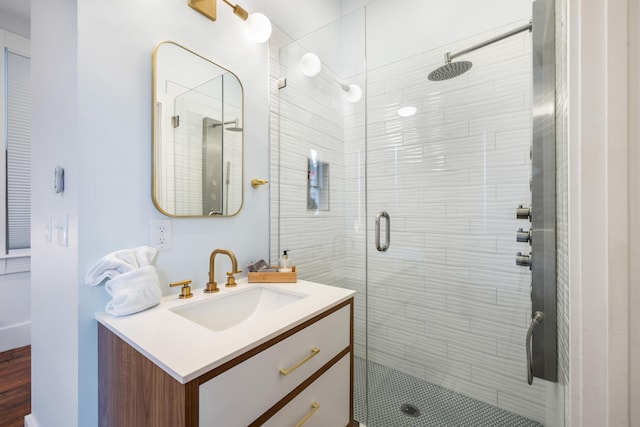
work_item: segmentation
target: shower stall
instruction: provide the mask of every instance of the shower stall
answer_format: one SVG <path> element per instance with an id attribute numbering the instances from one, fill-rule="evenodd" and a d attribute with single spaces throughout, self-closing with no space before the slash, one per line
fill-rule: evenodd
<path id="1" fill-rule="evenodd" d="M 433 3 L 433 11 L 424 2 L 376 0 L 295 41 L 277 31 L 272 39 L 271 212 L 271 258 L 288 249 L 302 279 L 356 290 L 354 324 L 354 418 L 367 427 L 410 426 L 564 426 L 564 388 L 566 384 L 565 314 L 555 295 L 564 293 L 562 280 L 555 288 L 555 224 L 529 222 L 532 216 L 555 219 L 555 147 L 550 129 L 554 129 L 554 81 L 544 74 L 544 91 L 536 76 L 536 61 L 546 72 L 554 68 L 553 55 L 536 53 L 536 33 L 554 41 L 554 2 L 537 0 L 539 15 L 532 11 L 533 2 L 493 1 L 481 16 L 475 1 L 460 13 L 460 1 Z M 543 149 L 534 144 L 540 125 L 547 138 Z M 317 183 L 318 164 L 326 171 L 324 187 Z M 322 204 L 308 202 L 323 191 L 326 195 Z"/>

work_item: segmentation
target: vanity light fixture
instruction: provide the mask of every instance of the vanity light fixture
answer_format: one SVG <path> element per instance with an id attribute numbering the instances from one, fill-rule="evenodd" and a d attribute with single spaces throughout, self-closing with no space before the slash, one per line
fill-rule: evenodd
<path id="1" fill-rule="evenodd" d="M 341 88 L 345 91 L 345 97 L 348 102 L 352 103 L 356 103 L 361 99 L 362 95 L 362 89 L 358 85 L 354 84 L 341 84 Z"/>
<path id="2" fill-rule="evenodd" d="M 254 42 L 263 43 L 270 39 L 272 29 L 271 22 L 263 13 L 250 13 L 239 5 L 235 5 L 226 0 L 222 0 L 233 9 L 234 14 L 247 23 L 247 27 L 249 36 Z M 217 0 L 189 0 L 189 6 L 196 10 L 210 19 L 214 21 L 217 19 Z"/>

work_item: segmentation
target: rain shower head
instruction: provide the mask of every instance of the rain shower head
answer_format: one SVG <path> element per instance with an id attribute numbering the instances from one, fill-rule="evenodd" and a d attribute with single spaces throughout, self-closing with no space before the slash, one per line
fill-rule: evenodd
<path id="1" fill-rule="evenodd" d="M 459 61 L 457 62 L 449 62 L 433 71 L 427 76 L 430 81 L 441 81 L 457 77 L 471 69 L 472 65 L 471 61 Z"/>
<path id="2" fill-rule="evenodd" d="M 472 63 L 468 61 L 464 61 L 452 62 L 453 59 L 457 57 L 471 52 L 522 32 L 532 30 L 532 21 L 529 21 L 529 23 L 516 28 L 503 34 L 494 37 L 463 50 L 455 53 L 447 52 L 445 55 L 445 65 L 442 66 L 433 71 L 428 76 L 429 81 L 441 81 L 457 77 L 471 69 Z"/>

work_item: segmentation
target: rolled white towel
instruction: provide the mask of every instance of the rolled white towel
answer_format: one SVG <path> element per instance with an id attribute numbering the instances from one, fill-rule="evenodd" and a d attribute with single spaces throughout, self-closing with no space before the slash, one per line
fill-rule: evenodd
<path id="1" fill-rule="evenodd" d="M 157 253 L 157 249 L 149 246 L 141 246 L 136 248 L 119 250 L 111 253 L 105 256 L 96 263 L 87 273 L 85 277 L 85 283 L 91 286 L 96 286 L 106 279 L 113 279 L 121 275 L 134 270 L 151 265 Z"/>
<path id="2" fill-rule="evenodd" d="M 116 316 L 121 316 L 135 313 L 157 305 L 160 301 L 162 295 L 159 286 L 159 278 L 154 266 L 146 266 L 120 275 L 108 281 L 105 285 L 107 292 L 112 296 L 112 300 L 106 304 L 106 311 L 110 314 Z"/>

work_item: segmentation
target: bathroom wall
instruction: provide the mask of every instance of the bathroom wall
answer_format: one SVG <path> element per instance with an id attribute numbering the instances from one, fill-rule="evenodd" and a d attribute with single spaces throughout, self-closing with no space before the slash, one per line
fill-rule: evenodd
<path id="1" fill-rule="evenodd" d="M 29 0 L 25 0 L 20 2 L 16 2 L 13 0 L 0 0 L 0 9 L 2 12 L 0 15 L 0 28 L 21 36 L 26 38 L 30 38 L 30 4 Z"/>
<path id="2" fill-rule="evenodd" d="M 243 34 L 243 22 L 234 16 L 231 9 L 220 3 L 218 22 L 209 21 L 182 2 L 163 0 L 154 3 L 121 1 L 104 2 L 67 0 L 55 3 L 37 0 L 32 1 L 33 83 L 37 96 L 34 101 L 33 220 L 33 386 L 31 426 L 89 426 L 97 424 L 97 360 L 95 311 L 102 310 L 108 298 L 103 287 L 89 288 L 84 285 L 84 274 L 100 257 L 114 250 L 146 244 L 150 241 L 150 219 L 164 218 L 151 204 L 151 50 L 160 40 L 174 40 L 234 71 L 243 83 L 245 91 L 245 203 L 242 212 L 234 218 L 173 219 L 173 249 L 159 253 L 156 263 L 165 295 L 178 292 L 168 288 L 168 281 L 192 279 L 196 288 L 205 285 L 210 251 L 219 247 L 234 250 L 241 264 L 268 256 L 268 191 L 251 189 L 250 178 L 268 178 L 268 46 L 250 43 Z M 45 242 L 42 232 L 49 216 L 69 219 L 68 247 Z M 54 195 L 50 177 L 55 165 L 65 166 L 66 190 L 62 195 Z M 253 11 L 260 11 L 260 2 L 247 1 L 242 5 Z M 223 260 L 218 267 L 222 271 L 229 267 Z"/>
<path id="3" fill-rule="evenodd" d="M 30 313 L 31 309 L 30 304 L 30 271 L 18 273 L 5 273 L 0 276 L 0 352 L 24 346 L 29 345 L 31 341 L 30 336 L 30 322 L 31 318 Z M 3 259 L 0 264 L 5 264 Z"/>

